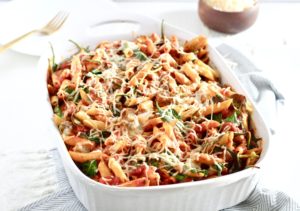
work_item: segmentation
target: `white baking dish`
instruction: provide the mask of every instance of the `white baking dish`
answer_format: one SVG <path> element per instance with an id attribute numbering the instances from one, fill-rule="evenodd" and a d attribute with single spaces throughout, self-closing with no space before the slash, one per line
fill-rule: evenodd
<path id="1" fill-rule="evenodd" d="M 52 128 L 57 136 L 56 140 L 63 164 L 70 183 L 77 197 L 88 210 L 131 211 L 164 211 L 168 210 L 177 211 L 199 211 L 203 210 L 207 211 L 223 209 L 237 204 L 246 199 L 256 186 L 259 178 L 259 169 L 255 168 L 248 169 L 235 173 L 217 178 L 202 181 L 162 186 L 126 188 L 122 187 L 107 186 L 94 181 L 84 175 L 77 167 L 70 157 L 62 139 L 54 123 Z M 101 21 L 92 23 L 85 27 L 79 26 L 80 30 L 75 33 L 70 32 L 69 38 L 85 46 L 95 47 L 99 41 L 104 40 L 133 39 L 134 34 L 149 34 L 153 32 L 160 33 L 161 22 L 156 20 L 139 15 L 127 14 L 118 12 L 115 16 L 111 11 L 103 12 L 103 17 Z M 239 92 L 249 97 L 234 74 L 226 65 L 223 59 L 213 47 L 209 45 L 209 54 L 210 58 L 221 74 L 222 82 L 230 84 Z M 254 110 L 253 117 L 257 130 L 257 135 L 264 138 L 264 149 L 256 166 L 261 166 L 267 151 L 270 137 L 268 128 L 254 105 Z M 73 45 L 66 40 L 62 40 L 62 43 L 52 43 L 55 50 L 57 62 L 58 60 L 69 56 L 76 51 Z M 41 79 L 44 83 L 44 95 L 48 100 L 48 95 L 46 87 L 46 75 L 48 63 L 48 58 L 51 57 L 51 53 L 50 49 L 40 58 L 38 69 L 42 74 Z M 182 40 L 188 40 L 196 36 L 172 26 L 165 24 L 165 33 L 168 35 L 175 35 Z M 89 26 L 101 25 L 103 33 L 98 33 Z M 49 121 L 52 117 L 52 109 L 49 102 L 47 109 Z M 115 25 L 116 22 L 121 23 L 130 23 L 130 26 L 122 27 Z M 131 32 L 133 27 L 134 33 Z"/>

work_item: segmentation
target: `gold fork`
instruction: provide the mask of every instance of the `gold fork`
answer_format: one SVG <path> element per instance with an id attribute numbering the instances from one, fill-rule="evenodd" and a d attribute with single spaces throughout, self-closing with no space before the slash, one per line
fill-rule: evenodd
<path id="1" fill-rule="evenodd" d="M 19 37 L 7 43 L 2 46 L 0 46 L 0 53 L 8 49 L 12 46 L 18 42 L 35 33 L 41 33 L 39 34 L 49 35 L 55 32 L 60 29 L 68 17 L 68 13 L 64 11 L 60 11 L 55 15 L 53 19 L 48 22 L 45 26 L 39 29 L 35 29 L 22 35 Z"/>

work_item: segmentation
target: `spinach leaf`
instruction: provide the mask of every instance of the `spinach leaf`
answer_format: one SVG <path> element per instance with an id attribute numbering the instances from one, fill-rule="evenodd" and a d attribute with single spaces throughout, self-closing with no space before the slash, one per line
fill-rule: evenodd
<path id="1" fill-rule="evenodd" d="M 90 177 L 91 177 L 95 176 L 98 171 L 97 162 L 96 160 L 92 160 L 90 161 L 85 162 L 81 164 L 80 163 L 80 167 L 84 174 L 85 174 Z"/>
<path id="2" fill-rule="evenodd" d="M 176 180 L 179 181 L 184 181 L 182 180 L 186 179 L 186 175 L 182 174 L 177 174 L 175 177 Z"/>
<path id="3" fill-rule="evenodd" d="M 206 169 L 200 169 L 202 170 L 198 169 L 191 169 L 190 172 L 193 173 L 199 173 L 203 174 L 204 177 L 207 177 L 208 175 L 208 170 Z"/>
<path id="4" fill-rule="evenodd" d="M 89 46 L 88 46 L 85 48 L 80 46 L 79 44 L 72 40 L 70 40 L 68 41 L 75 45 L 78 49 L 79 52 L 78 53 L 81 51 L 87 52 L 87 54 L 90 50 L 89 51 Z"/>
<path id="5" fill-rule="evenodd" d="M 156 101 L 156 106 L 158 110 L 159 115 L 160 115 L 162 120 L 167 122 L 171 122 L 177 119 L 177 120 L 181 120 L 181 116 L 175 111 L 177 110 L 172 109 L 164 110 L 159 106 L 157 102 Z M 176 124 L 177 128 L 183 133 L 185 133 L 184 129 L 185 127 L 182 121 L 177 121 Z"/>
<path id="6" fill-rule="evenodd" d="M 172 109 L 171 110 L 172 116 L 176 118 L 177 119 L 181 119 L 181 117 L 177 112 L 176 110 Z"/>
<path id="7" fill-rule="evenodd" d="M 95 142 L 97 144 L 101 143 L 100 142 L 100 138 L 96 136 L 90 136 L 87 138 L 91 141 Z"/>
<path id="8" fill-rule="evenodd" d="M 217 171 L 218 176 L 221 176 L 222 169 L 222 165 L 218 163 L 216 163 L 215 166 L 215 168 Z"/>
<path id="9" fill-rule="evenodd" d="M 70 94 L 75 90 L 67 86 L 65 89 L 65 93 L 66 91 L 69 95 Z"/>
<path id="10" fill-rule="evenodd" d="M 57 105 L 54 109 L 54 113 L 61 118 L 63 117 L 63 113 L 60 107 Z"/>
<path id="11" fill-rule="evenodd" d="M 142 61 L 146 61 L 148 58 L 144 53 L 138 50 L 134 51 L 134 53 L 136 57 L 137 58 Z"/>
<path id="12" fill-rule="evenodd" d="M 97 144 L 101 143 L 99 142 L 104 142 L 106 138 L 108 138 L 111 134 L 111 132 L 104 130 L 98 133 L 96 133 L 90 134 L 88 137 L 87 135 L 87 139 L 90 139 L 88 140 L 93 141 Z"/>
<path id="13" fill-rule="evenodd" d="M 51 67 L 52 71 L 53 72 L 54 72 L 58 69 L 58 65 L 55 61 L 55 55 L 53 47 L 51 43 L 50 42 L 50 46 L 52 54 L 52 59 L 48 61 L 52 61 Z"/>
<path id="14" fill-rule="evenodd" d="M 158 160 L 154 160 L 154 159 L 150 161 L 150 164 L 153 166 L 158 167 L 159 165 L 159 161 Z"/>
<path id="15" fill-rule="evenodd" d="M 111 134 L 111 132 L 104 130 L 101 132 L 103 138 L 108 138 Z"/>
<path id="16" fill-rule="evenodd" d="M 222 121 L 222 113 L 216 113 L 218 114 L 213 114 L 212 119 L 221 123 Z"/>
<path id="17" fill-rule="evenodd" d="M 233 114 L 225 119 L 226 122 L 238 123 L 238 121 L 236 112 L 233 113 Z"/>
<path id="18" fill-rule="evenodd" d="M 94 75 L 98 75 L 102 74 L 102 70 L 101 72 L 99 69 L 95 69 L 91 71 Z"/>
<path id="19" fill-rule="evenodd" d="M 241 169 L 241 165 L 239 155 L 234 152 L 231 150 L 227 148 L 227 150 L 230 154 L 233 159 L 233 165 L 231 169 L 232 172 L 235 172 L 240 170 Z"/>

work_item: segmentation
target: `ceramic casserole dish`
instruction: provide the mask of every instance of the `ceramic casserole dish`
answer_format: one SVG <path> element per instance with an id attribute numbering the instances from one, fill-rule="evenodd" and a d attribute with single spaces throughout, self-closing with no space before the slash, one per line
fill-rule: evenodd
<path id="1" fill-rule="evenodd" d="M 77 197 L 86 208 L 91 211 L 101 210 L 120 211 L 166 211 L 164 210 L 181 211 L 220 210 L 238 204 L 247 198 L 254 189 L 259 179 L 259 168 L 250 168 L 224 176 L 200 181 L 162 186 L 136 187 L 130 187 L 130 188 L 104 185 L 89 178 L 80 171 L 71 158 L 56 126 L 54 124 L 52 129 L 57 135 L 56 141 L 63 164 L 70 183 Z M 161 26 L 161 21 L 139 15 L 120 13 L 114 15 L 107 11 L 103 16 L 102 21 L 96 21 L 81 29 L 79 34 L 73 36 L 70 32 L 70 39 L 74 39 L 83 46 L 89 46 L 93 48 L 102 40 L 133 40 L 134 36 L 138 35 L 156 33 L 160 34 Z M 220 73 L 222 83 L 230 84 L 236 91 L 246 96 L 251 103 L 249 96 L 236 77 L 228 67 L 220 54 L 209 44 L 209 56 L 211 61 Z M 253 120 L 257 129 L 256 134 L 264 139 L 263 151 L 259 160 L 255 165 L 259 166 L 262 164 L 268 148 L 270 136 L 269 131 L 261 115 L 257 110 L 253 101 Z M 76 52 L 75 46 L 66 39 L 61 42 L 52 43 L 58 63 L 62 58 L 66 58 Z M 41 74 L 41 79 L 44 83 L 44 97 L 49 101 L 47 87 L 46 79 L 48 63 L 48 58 L 52 56 L 50 48 L 41 58 L 38 66 L 38 70 Z M 164 29 L 167 36 L 175 35 L 181 40 L 189 40 L 197 36 L 167 24 L 165 24 Z M 46 109 L 49 120 L 52 119 L 53 112 L 50 103 Z M 95 33 L 93 27 L 100 26 L 100 33 Z M 117 24 L 129 24 L 124 27 Z"/>

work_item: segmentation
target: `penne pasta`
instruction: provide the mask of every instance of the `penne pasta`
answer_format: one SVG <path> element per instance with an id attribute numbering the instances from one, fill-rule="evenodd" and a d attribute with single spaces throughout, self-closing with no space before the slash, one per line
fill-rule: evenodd
<path id="1" fill-rule="evenodd" d="M 93 151 L 88 153 L 84 153 L 80 152 L 69 151 L 69 153 L 72 159 L 77 162 L 81 163 L 92 160 L 100 160 L 102 155 L 102 152 L 100 151 Z"/>
<path id="2" fill-rule="evenodd" d="M 119 178 L 123 183 L 128 181 L 129 180 L 122 169 L 119 163 L 112 157 L 109 159 L 108 166 L 111 169 L 115 176 Z"/>
<path id="3" fill-rule="evenodd" d="M 194 64 L 195 69 L 199 74 L 199 75 L 203 76 L 208 79 L 212 81 L 216 81 L 219 76 L 217 72 L 215 71 L 209 66 L 200 60 L 198 59 L 194 61 L 195 66 Z"/>
<path id="4" fill-rule="evenodd" d="M 218 113 L 225 110 L 229 108 L 229 107 L 232 103 L 232 99 L 227 99 L 229 100 L 226 100 L 222 102 L 210 105 L 204 108 L 204 110 L 201 110 L 200 113 L 202 116 L 206 116 L 214 113 Z"/>
<path id="5" fill-rule="evenodd" d="M 207 40 L 204 36 L 200 35 L 201 36 L 196 37 L 191 40 L 187 41 L 184 45 L 184 50 L 188 52 L 198 51 L 196 50 L 204 49 L 207 45 Z"/>
<path id="6" fill-rule="evenodd" d="M 113 176 L 112 172 L 110 170 L 106 164 L 103 160 L 101 160 L 98 165 L 98 171 L 99 171 L 101 176 L 106 178 L 107 177 Z"/>
<path id="7" fill-rule="evenodd" d="M 255 135 L 252 124 L 251 107 L 245 96 L 238 93 L 228 85 L 222 85 L 218 73 L 209 63 L 209 54 L 206 37 L 200 36 L 186 42 L 182 47 L 181 42 L 176 36 L 169 37 L 161 36 L 154 33 L 148 36 L 142 35 L 131 41 L 127 40 L 103 41 L 93 50 L 86 53 L 83 49 L 54 67 L 51 58 L 49 64 L 47 84 L 50 102 L 54 112 L 53 119 L 59 130 L 70 155 L 82 172 L 95 181 L 108 185 L 113 185 L 121 187 L 138 187 L 163 185 L 202 180 L 216 177 L 242 170 L 255 165 L 263 149 L 263 140 Z"/>

